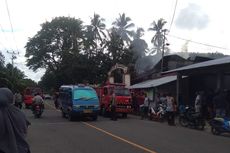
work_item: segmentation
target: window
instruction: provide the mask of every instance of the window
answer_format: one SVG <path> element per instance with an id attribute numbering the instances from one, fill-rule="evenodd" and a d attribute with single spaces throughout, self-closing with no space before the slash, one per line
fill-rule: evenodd
<path id="1" fill-rule="evenodd" d="M 97 99 L 97 96 L 95 91 L 90 89 L 76 89 L 78 90 L 74 90 L 74 99 L 81 99 L 86 100 L 93 99 Z"/>
<path id="2" fill-rule="evenodd" d="M 128 89 L 124 88 L 123 89 L 121 88 L 119 89 L 115 89 L 114 91 L 116 96 L 130 96 L 130 93 Z"/>

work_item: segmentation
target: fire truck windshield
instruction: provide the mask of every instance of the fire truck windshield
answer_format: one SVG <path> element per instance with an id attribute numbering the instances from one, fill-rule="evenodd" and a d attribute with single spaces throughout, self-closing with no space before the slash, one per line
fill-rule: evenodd
<path id="1" fill-rule="evenodd" d="M 123 88 L 119 88 L 114 90 L 116 96 L 130 96 L 130 93 L 128 89 L 125 88 L 121 89 Z"/>

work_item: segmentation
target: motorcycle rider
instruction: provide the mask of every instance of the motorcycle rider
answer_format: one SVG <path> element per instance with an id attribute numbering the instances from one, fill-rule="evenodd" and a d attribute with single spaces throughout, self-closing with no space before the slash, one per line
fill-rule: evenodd
<path id="1" fill-rule="evenodd" d="M 32 101 L 32 109 L 34 112 L 34 108 L 36 105 L 40 105 L 43 110 L 44 108 L 44 103 L 43 99 L 38 92 L 37 94 L 36 92 L 35 96 Z"/>
<path id="2" fill-rule="evenodd" d="M 159 118 L 160 110 L 159 110 L 161 102 L 160 101 L 160 95 L 161 94 L 157 93 L 156 94 L 154 101 L 150 101 L 149 105 L 150 113 L 150 119 L 156 119 L 154 118 L 158 119 Z"/>

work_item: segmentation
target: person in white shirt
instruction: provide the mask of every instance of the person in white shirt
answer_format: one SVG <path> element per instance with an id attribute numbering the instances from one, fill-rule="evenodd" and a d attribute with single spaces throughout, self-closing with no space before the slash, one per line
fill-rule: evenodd
<path id="1" fill-rule="evenodd" d="M 167 104 L 167 105 L 166 109 L 168 121 L 168 125 L 175 125 L 175 118 L 176 104 L 174 99 L 170 93 L 166 96 Z"/>
<path id="2" fill-rule="evenodd" d="M 143 113 L 142 111 L 141 119 L 143 119 L 148 117 L 149 105 L 149 97 L 148 99 L 147 94 L 145 94 L 145 97 L 144 102 L 142 106 L 142 109 Z"/>
<path id="3" fill-rule="evenodd" d="M 195 101 L 195 107 L 194 105 L 195 111 L 196 113 L 200 113 L 201 109 L 201 96 L 200 92 L 197 92 L 196 95 L 197 95 Z"/>
<path id="4" fill-rule="evenodd" d="M 36 93 L 35 96 L 32 101 L 32 108 L 34 111 L 34 106 L 37 105 L 41 105 L 43 110 L 44 108 L 44 103 L 43 98 L 38 94 L 40 93 Z"/>

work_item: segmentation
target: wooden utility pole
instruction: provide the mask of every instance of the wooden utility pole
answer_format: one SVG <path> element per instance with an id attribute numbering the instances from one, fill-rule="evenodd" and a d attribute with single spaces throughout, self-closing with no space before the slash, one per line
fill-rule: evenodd
<path id="1" fill-rule="evenodd" d="M 13 76 L 14 62 L 14 61 L 17 57 L 15 56 L 19 54 L 19 52 L 17 53 L 13 51 L 12 52 L 8 51 L 6 52 L 11 55 L 11 62 L 12 66 L 11 75 Z"/>
<path id="2" fill-rule="evenodd" d="M 161 67 L 161 72 L 165 71 L 164 70 L 164 55 L 165 45 L 165 41 L 166 37 L 165 37 L 167 29 L 162 30 L 163 32 L 163 40 L 162 53 Z"/>

